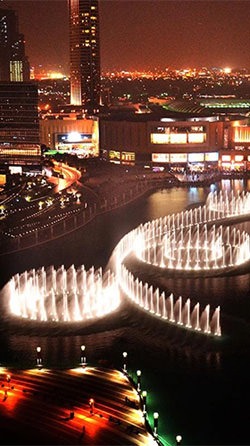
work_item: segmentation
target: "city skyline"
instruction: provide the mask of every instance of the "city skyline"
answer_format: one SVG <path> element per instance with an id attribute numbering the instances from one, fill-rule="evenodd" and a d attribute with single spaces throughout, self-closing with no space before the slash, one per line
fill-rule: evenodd
<path id="1" fill-rule="evenodd" d="M 250 67 L 250 53 L 248 49 L 250 42 L 250 34 L 248 26 L 250 18 L 250 2 L 242 0 L 223 1 L 217 0 L 203 1 L 179 0 L 175 1 L 169 0 L 132 0 L 106 0 L 100 2 L 100 23 L 101 63 L 102 71 L 113 69 L 142 70 L 169 67 L 174 68 L 210 66 L 231 67 L 231 68 Z M 62 65 L 64 71 L 69 73 L 69 24 L 67 0 L 18 0 L 1 0 L 0 6 L 15 9 L 19 17 L 20 31 L 25 35 L 27 52 L 31 65 L 35 66 Z"/>

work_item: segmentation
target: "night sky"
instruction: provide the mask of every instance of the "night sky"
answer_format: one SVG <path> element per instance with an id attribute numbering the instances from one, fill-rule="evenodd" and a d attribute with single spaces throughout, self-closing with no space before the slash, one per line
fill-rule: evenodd
<path id="1" fill-rule="evenodd" d="M 140 70 L 169 67 L 174 68 L 197 67 L 205 66 L 212 67 L 229 67 L 234 68 L 243 67 L 250 68 L 250 0 L 232 0 L 197 0 L 100 0 L 100 11 L 101 61 L 103 70 L 115 69 Z M 68 71 L 69 61 L 68 38 L 68 23 L 67 0 L 0 0 L 0 6 L 11 7 L 17 11 L 19 16 L 20 32 L 24 33 L 26 40 L 26 52 L 29 57 L 31 65 L 61 64 Z"/>

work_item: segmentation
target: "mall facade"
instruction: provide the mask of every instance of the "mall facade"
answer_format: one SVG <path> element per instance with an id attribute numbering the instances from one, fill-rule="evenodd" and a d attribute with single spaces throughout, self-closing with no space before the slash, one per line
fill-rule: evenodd
<path id="1" fill-rule="evenodd" d="M 40 143 L 48 148 L 48 154 L 52 155 L 57 152 L 63 154 L 65 153 L 78 156 L 80 158 L 95 157 L 99 155 L 99 139 L 98 118 L 84 118 L 80 115 L 75 113 L 60 113 L 58 114 L 51 114 L 40 119 L 39 125 L 40 133 Z"/>
<path id="2" fill-rule="evenodd" d="M 150 113 L 130 116 L 125 118 L 121 116 L 109 116 L 100 120 L 100 153 L 101 157 L 113 163 L 146 165 L 152 167 L 158 167 L 184 171 L 202 171 L 215 169 L 245 171 L 250 170 L 250 126 L 247 118 L 237 120 L 233 117 L 221 117 L 216 116 L 206 117 L 174 118 L 158 116 Z"/>

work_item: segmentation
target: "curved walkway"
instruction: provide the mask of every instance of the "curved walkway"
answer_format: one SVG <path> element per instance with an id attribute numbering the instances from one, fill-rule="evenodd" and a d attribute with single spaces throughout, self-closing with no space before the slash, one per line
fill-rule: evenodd
<path id="1" fill-rule="evenodd" d="M 128 444 L 138 446 L 151 446 L 156 444 L 151 429 L 142 413 L 140 397 L 129 380 L 127 375 L 117 370 L 85 366 L 67 370 L 54 370 L 41 368 L 19 371 L 10 370 L 1 368 L 0 373 L 1 388 L 0 397 L 0 413 L 2 421 L 1 426 L 2 438 L 4 438 L 4 444 L 38 444 L 45 445 L 58 444 L 79 445 L 84 444 L 93 445 L 111 445 Z"/>

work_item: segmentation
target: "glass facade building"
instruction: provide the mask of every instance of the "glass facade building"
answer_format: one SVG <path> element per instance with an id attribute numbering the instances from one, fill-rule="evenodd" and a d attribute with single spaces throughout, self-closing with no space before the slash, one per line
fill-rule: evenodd
<path id="1" fill-rule="evenodd" d="M 29 81 L 30 77 L 30 68 L 28 60 L 25 54 L 25 44 L 24 35 L 20 33 L 19 34 L 18 19 L 15 11 L 7 9 L 0 9 L 0 81 L 15 82 Z"/>
<path id="2" fill-rule="evenodd" d="M 38 91 L 36 83 L 26 82 L 0 82 L 0 164 L 19 164 L 23 165 L 32 164 L 41 164 L 41 149 L 39 143 L 38 99 Z"/>
<path id="3" fill-rule="evenodd" d="M 98 0 L 69 0 L 69 18 L 70 22 L 69 26 L 70 34 L 70 74 L 71 96 L 71 104 L 74 105 L 82 106 L 84 111 L 88 113 L 92 113 L 98 111 L 100 102 L 100 59 L 99 26 L 99 9 Z"/>

